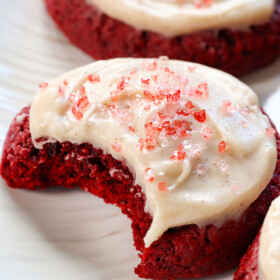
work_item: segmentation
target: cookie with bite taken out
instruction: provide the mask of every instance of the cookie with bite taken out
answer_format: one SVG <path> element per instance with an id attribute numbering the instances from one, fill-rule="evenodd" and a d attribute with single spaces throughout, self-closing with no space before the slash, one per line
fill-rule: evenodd
<path id="1" fill-rule="evenodd" d="M 49 83 L 42 83 L 30 107 L 24 108 L 13 120 L 5 141 L 1 162 L 1 174 L 10 187 L 32 190 L 60 185 L 70 188 L 77 185 L 86 191 L 102 198 L 105 202 L 117 205 L 132 222 L 134 244 L 142 261 L 135 269 L 136 274 L 145 279 L 166 279 L 193 278 L 211 275 L 231 269 L 236 266 L 257 233 L 272 200 L 280 194 L 279 183 L 279 135 L 259 106 L 257 96 L 251 89 L 229 74 L 199 64 L 165 59 L 138 59 L 128 58 L 95 62 L 65 74 Z"/>

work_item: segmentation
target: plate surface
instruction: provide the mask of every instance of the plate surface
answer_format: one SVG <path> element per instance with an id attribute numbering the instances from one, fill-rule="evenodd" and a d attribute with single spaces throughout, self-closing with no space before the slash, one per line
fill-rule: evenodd
<path id="1" fill-rule="evenodd" d="M 31 192 L 23 190 L 9 189 L 1 178 L 0 181 L 0 280 L 58 280 L 62 279 L 73 280 L 105 280 L 110 279 L 133 280 L 139 279 L 133 272 L 133 268 L 139 263 L 136 250 L 134 250 L 129 221 L 122 215 L 118 209 L 110 205 L 105 205 L 100 199 L 79 190 L 51 189 L 47 191 Z M 92 61 L 92 59 L 70 44 L 57 29 L 46 13 L 42 1 L 38 0 L 10 0 L 0 2 L 0 146 L 1 152 L 7 130 L 14 115 L 23 107 L 30 103 L 40 83 L 45 82 L 71 69 Z M 251 86 L 258 94 L 262 104 L 280 131 L 280 60 L 272 65 L 244 78 L 245 82 Z M 202 280 L 231 280 L 233 272 L 211 277 Z"/>

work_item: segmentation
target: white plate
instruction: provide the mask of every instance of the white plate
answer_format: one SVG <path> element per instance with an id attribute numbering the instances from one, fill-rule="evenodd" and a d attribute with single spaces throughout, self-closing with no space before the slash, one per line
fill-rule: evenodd
<path id="1" fill-rule="evenodd" d="M 127 280 L 139 279 L 132 271 L 139 261 L 137 254 L 133 246 L 129 220 L 120 213 L 119 209 L 109 205 L 105 205 L 100 199 L 79 190 L 68 191 L 64 189 L 33 192 L 8 188 L 4 181 L 0 178 L 0 280 L 7 280 L 96 280 L 116 279 Z M 16 113 L 30 102 L 40 83 L 50 80 L 60 74 L 78 66 L 91 62 L 90 58 L 71 45 L 57 29 L 46 13 L 42 1 L 36 0 L 2 0 L 0 4 L 0 147 L 2 151 L 3 142 L 10 123 Z M 254 88 L 260 96 L 261 103 L 280 130 L 279 108 L 280 102 L 280 60 L 271 66 L 245 78 L 244 81 Z M 232 280 L 232 272 L 222 275 L 206 278 L 203 280 Z"/>

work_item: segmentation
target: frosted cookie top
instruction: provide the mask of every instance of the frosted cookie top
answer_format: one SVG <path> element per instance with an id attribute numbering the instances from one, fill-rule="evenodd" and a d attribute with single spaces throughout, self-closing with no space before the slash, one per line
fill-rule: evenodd
<path id="1" fill-rule="evenodd" d="M 259 280 L 280 280 L 280 272 L 279 268 L 280 264 L 280 197 L 273 201 L 268 212 L 263 225 L 261 232 L 259 250 Z"/>
<path id="2" fill-rule="evenodd" d="M 140 185 L 147 198 L 146 209 L 153 217 L 153 222 L 145 238 L 146 247 L 156 240 L 169 228 L 195 223 L 201 226 L 212 223 L 221 224 L 229 219 L 238 217 L 259 195 L 269 182 L 275 168 L 276 160 L 276 146 L 274 134 L 267 117 L 261 113 L 256 94 L 248 87 L 230 75 L 201 65 L 162 58 L 154 60 L 142 59 L 116 59 L 105 61 L 98 61 L 65 74 L 48 84 L 42 84 L 32 103 L 30 115 L 30 128 L 35 147 L 42 148 L 42 144 L 35 140 L 45 136 L 50 141 L 69 141 L 80 144 L 86 142 L 111 154 L 117 159 L 125 162 L 134 175 L 136 184 Z"/>
<path id="3" fill-rule="evenodd" d="M 275 6 L 275 0 L 183 0 L 94 0 L 87 0 L 88 4 L 92 4 L 106 14 L 115 19 L 119 20 L 140 30 L 152 31 L 169 36 L 181 35 L 199 31 L 213 29 L 246 27 L 250 25 L 263 23 L 267 21 L 272 14 Z"/>

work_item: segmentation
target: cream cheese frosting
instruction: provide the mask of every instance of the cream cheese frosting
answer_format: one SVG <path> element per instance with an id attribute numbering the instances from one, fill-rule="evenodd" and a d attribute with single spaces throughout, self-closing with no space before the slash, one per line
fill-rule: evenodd
<path id="1" fill-rule="evenodd" d="M 267 214 L 261 231 L 259 247 L 259 280 L 280 280 L 280 268 L 279 270 L 280 262 L 280 197 L 273 201 Z"/>
<path id="2" fill-rule="evenodd" d="M 93 0 L 87 0 L 87 4 L 92 4 L 104 13 L 115 19 L 119 20 L 140 30 L 153 31 L 168 36 L 172 36 L 181 35 L 204 30 L 227 28 L 243 28 L 251 25 L 264 23 L 269 19 L 273 12 L 275 5 L 275 0 L 183 0 Z"/>
<path id="3" fill-rule="evenodd" d="M 267 117 L 260 112 L 256 93 L 235 78 L 223 72 L 201 65 L 164 58 L 158 59 L 131 59 L 127 58 L 96 62 L 67 73 L 47 84 L 42 84 L 31 105 L 30 118 L 30 130 L 35 147 L 41 148 L 46 141 L 68 141 L 79 144 L 87 142 L 127 164 L 134 176 L 135 183 L 140 185 L 146 197 L 145 210 L 149 212 L 153 218 L 152 224 L 144 239 L 146 247 L 156 240 L 169 228 L 193 223 L 202 226 L 213 223 L 218 226 L 227 220 L 237 218 L 259 195 L 269 182 L 274 171 L 276 162 L 276 142 L 274 134 Z M 38 142 L 40 138 L 48 139 L 44 142 Z"/>

